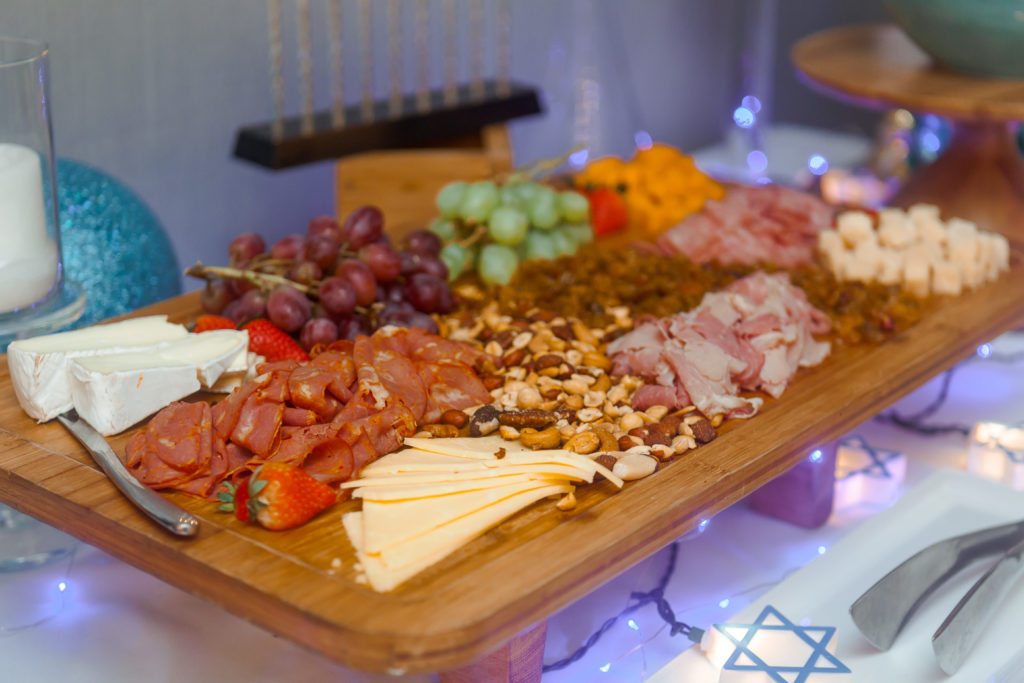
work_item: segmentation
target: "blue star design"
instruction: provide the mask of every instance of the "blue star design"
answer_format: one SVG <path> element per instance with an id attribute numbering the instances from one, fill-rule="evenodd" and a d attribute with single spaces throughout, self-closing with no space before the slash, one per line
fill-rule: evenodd
<path id="1" fill-rule="evenodd" d="M 766 673 L 775 683 L 803 683 L 812 673 L 851 673 L 850 669 L 826 649 L 835 632 L 835 627 L 799 626 L 790 621 L 771 605 L 766 605 L 753 624 L 715 624 L 714 628 L 727 637 L 736 647 L 722 670 L 757 672 Z M 770 665 L 750 647 L 752 639 L 758 632 L 789 632 L 810 646 L 812 650 L 806 662 L 801 665 L 790 664 Z M 740 638 L 729 631 L 744 630 L 745 634 Z M 770 618 L 779 623 L 765 623 Z"/>
<path id="2" fill-rule="evenodd" d="M 859 450 L 866 453 L 871 462 L 859 469 L 846 472 L 840 479 L 844 479 L 859 474 L 881 478 L 893 478 L 892 474 L 887 467 L 887 463 L 901 456 L 901 452 L 871 447 L 860 435 L 856 435 L 839 441 L 839 446 Z"/>

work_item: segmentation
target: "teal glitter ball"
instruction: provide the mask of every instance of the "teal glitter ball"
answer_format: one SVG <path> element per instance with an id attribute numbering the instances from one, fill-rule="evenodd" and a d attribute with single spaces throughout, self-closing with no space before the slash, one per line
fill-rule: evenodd
<path id="1" fill-rule="evenodd" d="M 57 163 L 59 210 L 64 271 L 66 276 L 80 284 L 86 292 L 87 302 L 85 311 L 74 327 L 79 327 L 122 314 L 181 293 L 180 268 L 172 245 L 165 231 L 151 210 L 128 188 L 110 176 L 94 168 L 66 159 L 59 159 Z"/>

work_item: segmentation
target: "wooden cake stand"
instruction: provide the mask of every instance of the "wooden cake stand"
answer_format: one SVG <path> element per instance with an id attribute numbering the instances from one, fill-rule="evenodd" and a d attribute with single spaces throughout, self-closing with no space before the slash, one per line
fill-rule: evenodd
<path id="1" fill-rule="evenodd" d="M 875 24 L 829 29 L 802 39 L 791 50 L 792 61 L 808 83 L 832 96 L 864 107 L 898 107 L 945 116 L 955 123 L 950 147 L 935 161 L 913 175 L 890 203 L 898 207 L 923 202 L 939 205 L 945 218 L 957 216 L 975 221 L 982 228 L 996 230 L 1019 242 L 1024 241 L 1024 164 L 1014 139 L 1020 122 L 1024 119 L 1024 81 L 982 78 L 950 71 L 936 64 L 895 25 Z"/>

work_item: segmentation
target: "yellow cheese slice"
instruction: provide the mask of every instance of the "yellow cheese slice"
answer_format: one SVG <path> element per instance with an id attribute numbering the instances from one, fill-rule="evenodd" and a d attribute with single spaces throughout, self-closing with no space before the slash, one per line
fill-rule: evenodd
<path id="1" fill-rule="evenodd" d="M 517 441 L 504 440 L 499 436 L 489 436 L 479 437 L 430 438 L 414 437 L 408 437 L 404 439 L 403 443 L 408 446 L 431 452 L 471 459 L 491 459 L 499 449 L 504 449 L 506 453 L 525 451 L 529 450 Z"/>
<path id="2" fill-rule="evenodd" d="M 368 557 L 378 557 L 385 567 L 396 570 L 418 562 L 421 558 L 431 554 L 438 547 L 449 547 L 453 544 L 461 545 L 481 534 L 521 509 L 545 497 L 570 492 L 573 486 L 567 484 L 546 486 L 538 488 L 527 488 L 502 500 L 482 507 L 473 513 L 440 525 L 428 532 L 408 539 L 401 544 L 377 554 L 367 554 Z M 395 532 L 393 528 L 372 532 L 383 536 Z M 482 500 L 486 498 L 486 491 L 466 495 L 477 496 Z M 364 519 L 364 532 L 373 521 Z"/>
<path id="3" fill-rule="evenodd" d="M 453 466 L 458 464 L 473 463 L 478 461 L 430 452 L 414 448 L 410 448 L 388 454 L 364 466 L 360 472 L 360 476 L 366 476 L 371 473 L 386 472 L 413 471 L 420 466 L 425 465 Z"/>
<path id="4" fill-rule="evenodd" d="M 448 482 L 456 482 L 470 480 L 500 478 L 516 474 L 547 474 L 580 480 L 593 481 L 594 470 L 589 470 L 574 466 L 555 463 L 524 463 L 498 467 L 477 468 L 459 471 L 447 471 L 400 473 L 353 480 L 341 484 L 341 488 L 357 488 L 426 485 Z"/>
<path id="5" fill-rule="evenodd" d="M 463 545 L 521 509 L 547 496 L 567 493 L 573 488 L 569 485 L 555 486 L 526 490 L 494 503 L 461 518 L 440 526 L 392 549 L 378 554 L 367 553 L 365 548 L 366 522 L 363 511 L 343 514 L 342 522 L 370 584 L 377 591 L 389 591 L 416 574 L 444 558 Z M 394 529 L 393 525 L 384 524 L 384 533 Z M 375 530 L 370 533 L 380 535 L 380 531 Z"/>
<path id="6" fill-rule="evenodd" d="M 394 500 L 380 499 L 365 499 L 363 503 L 364 535 L 364 546 L 367 553 L 376 554 L 420 535 L 430 532 L 441 524 L 457 520 L 518 493 L 565 483 L 548 479 L 537 479 L 511 482 L 485 489 L 460 491 L 438 496 L 414 499 L 402 498 Z"/>
<path id="7" fill-rule="evenodd" d="M 544 481 L 554 484 L 570 483 L 570 478 L 560 475 L 529 473 L 522 473 L 499 477 L 493 477 L 460 481 L 440 481 L 435 483 L 417 484 L 402 486 L 379 486 L 356 489 L 353 493 L 353 497 L 365 500 L 390 501 L 415 500 L 449 495 L 464 492 L 490 489 L 528 482 Z"/>
<path id="8" fill-rule="evenodd" d="M 341 485 L 345 488 L 358 488 L 365 482 L 372 479 L 405 474 L 447 472 L 454 473 L 511 467 L 521 465 L 538 465 L 557 464 L 575 468 L 592 474 L 585 478 L 588 482 L 593 480 L 592 473 L 600 473 L 620 489 L 624 482 L 609 470 L 588 457 L 565 450 L 541 450 L 537 451 L 525 450 L 512 453 L 501 459 L 475 460 L 464 459 L 435 460 L 434 456 L 444 458 L 440 453 L 432 455 L 416 449 L 410 449 L 390 454 L 362 470 L 363 479 L 353 480 Z"/>
<path id="9" fill-rule="evenodd" d="M 462 543 L 453 543 L 448 547 L 435 547 L 433 553 L 422 557 L 418 561 L 399 570 L 387 569 L 377 556 L 367 555 L 363 547 L 363 528 L 362 511 L 343 514 L 342 521 L 351 542 L 356 551 L 357 559 L 361 565 L 368 581 L 373 589 L 380 592 L 389 591 L 416 574 L 439 561 L 459 548 Z"/>

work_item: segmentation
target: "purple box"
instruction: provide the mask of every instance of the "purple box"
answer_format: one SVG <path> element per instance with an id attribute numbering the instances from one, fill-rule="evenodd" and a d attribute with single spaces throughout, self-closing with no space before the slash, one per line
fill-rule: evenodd
<path id="1" fill-rule="evenodd" d="M 821 526 L 829 519 L 833 505 L 837 441 L 833 441 L 811 451 L 804 459 L 787 471 L 761 487 L 746 498 L 748 506 L 760 513 L 806 528 L 813 529 Z"/>

